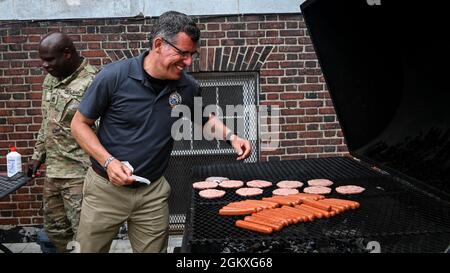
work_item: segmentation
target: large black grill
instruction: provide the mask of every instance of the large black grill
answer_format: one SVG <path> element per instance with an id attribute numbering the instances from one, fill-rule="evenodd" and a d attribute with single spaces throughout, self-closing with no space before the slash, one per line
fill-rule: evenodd
<path id="1" fill-rule="evenodd" d="M 240 164 L 226 164 L 196 167 L 193 169 L 192 182 L 202 180 L 209 176 L 222 176 L 240 180 L 264 179 L 275 182 L 287 179 L 305 181 L 316 178 L 327 178 L 336 182 L 332 187 L 349 184 L 364 186 L 367 190 L 357 195 L 344 196 L 333 191 L 328 197 L 349 199 L 357 201 L 361 204 L 360 208 L 342 213 L 328 219 L 319 219 L 309 222 L 291 225 L 269 235 L 263 235 L 235 227 L 234 222 L 244 216 L 220 216 L 217 211 L 227 203 L 245 199 L 236 195 L 233 190 L 226 190 L 226 194 L 222 199 L 210 200 L 199 197 L 198 190 L 192 190 L 190 208 L 188 215 L 183 243 L 183 250 L 193 252 L 357 252 L 368 252 L 367 245 L 373 240 L 380 244 L 381 252 L 443 252 L 450 244 L 450 203 L 442 198 L 425 193 L 415 186 L 406 182 L 399 181 L 391 176 L 371 169 L 363 163 L 347 157 L 335 157 L 292 161 Z M 263 196 L 271 196 L 275 186 L 264 190 Z"/>

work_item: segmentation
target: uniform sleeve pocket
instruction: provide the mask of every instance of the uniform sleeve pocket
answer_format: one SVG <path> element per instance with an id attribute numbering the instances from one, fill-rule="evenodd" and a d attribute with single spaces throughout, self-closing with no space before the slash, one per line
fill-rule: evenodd
<path id="1" fill-rule="evenodd" d="M 63 104 L 61 108 L 62 108 L 59 114 L 59 117 L 58 122 L 67 127 L 70 127 L 70 124 L 74 115 L 78 109 L 80 102 L 76 99 L 72 98 L 67 100 Z"/>

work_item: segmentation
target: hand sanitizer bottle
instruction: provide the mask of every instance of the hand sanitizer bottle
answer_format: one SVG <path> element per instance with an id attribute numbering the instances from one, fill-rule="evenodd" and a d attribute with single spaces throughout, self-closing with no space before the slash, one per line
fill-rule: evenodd
<path id="1" fill-rule="evenodd" d="M 12 146 L 10 147 L 10 151 L 7 155 L 7 176 L 10 177 L 14 176 L 17 173 L 22 171 L 22 167 L 21 156 L 16 150 L 16 147 Z"/>

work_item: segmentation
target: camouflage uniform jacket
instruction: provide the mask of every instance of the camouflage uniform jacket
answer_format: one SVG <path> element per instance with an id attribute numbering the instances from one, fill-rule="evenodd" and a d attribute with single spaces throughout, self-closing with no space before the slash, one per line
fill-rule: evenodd
<path id="1" fill-rule="evenodd" d="M 92 81 L 97 70 L 84 60 L 78 69 L 71 75 L 60 81 L 55 77 L 48 74 L 45 79 L 43 85 L 42 111 L 43 119 L 41 127 L 38 134 L 37 140 L 32 158 L 41 162 L 46 162 L 47 168 L 47 177 L 54 178 L 79 178 L 84 176 L 90 164 L 88 155 L 83 151 L 74 138 L 71 133 L 70 124 L 85 91 Z"/>

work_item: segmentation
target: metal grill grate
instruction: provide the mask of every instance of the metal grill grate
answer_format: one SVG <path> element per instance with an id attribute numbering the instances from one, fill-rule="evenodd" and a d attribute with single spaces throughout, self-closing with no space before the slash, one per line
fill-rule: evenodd
<path id="1" fill-rule="evenodd" d="M 252 252 L 259 241 L 277 242 L 279 248 L 268 245 L 266 249 L 259 245 L 257 252 L 273 251 L 286 252 L 294 248 L 299 252 L 364 252 L 360 244 L 366 245 L 370 241 L 376 241 L 380 243 L 383 252 L 441 252 L 450 244 L 450 240 L 440 242 L 439 238 L 450 238 L 450 206 L 449 202 L 423 194 L 407 183 L 399 183 L 391 177 L 377 172 L 350 158 L 322 158 L 304 160 L 245 164 L 233 164 L 196 167 L 193 172 L 193 180 L 213 175 L 226 176 L 246 181 L 256 178 L 270 180 L 274 182 L 285 179 L 293 179 L 305 181 L 314 178 L 328 178 L 336 182 L 332 187 L 348 184 L 355 184 L 365 187 L 366 191 L 359 195 L 343 196 L 333 191 L 328 197 L 351 199 L 360 202 L 361 207 L 327 219 L 318 219 L 310 222 L 292 225 L 270 235 L 263 235 L 234 227 L 234 222 L 244 217 L 219 216 L 217 211 L 227 203 L 243 199 L 229 189 L 224 199 L 214 201 L 199 198 L 197 189 L 192 191 L 190 212 L 184 240 L 184 248 L 193 252 L 200 252 L 214 250 L 218 252 L 230 252 L 229 242 L 237 243 L 232 252 Z M 264 196 L 271 195 L 272 188 L 264 189 Z M 414 246 L 412 238 L 416 238 L 423 246 Z"/>
<path id="2" fill-rule="evenodd" d="M 251 141 L 253 154 L 243 162 L 257 162 L 259 155 L 259 149 L 257 133 L 258 126 L 256 111 L 246 111 L 241 115 L 233 115 L 225 111 L 227 105 L 250 107 L 257 104 L 258 86 L 258 75 L 255 73 L 194 73 L 193 75 L 199 82 L 202 89 L 202 95 L 203 105 L 215 105 L 217 110 L 218 106 L 225 112 L 221 117 L 226 125 L 234 124 L 235 131 L 241 136 Z M 186 212 L 189 201 L 191 168 L 197 165 L 204 165 L 235 162 L 236 156 L 232 147 L 223 141 L 194 140 L 193 136 L 194 132 L 191 124 L 191 140 L 181 140 L 175 142 L 168 168 L 165 173 L 166 178 L 172 186 L 172 193 L 169 201 L 170 211 L 170 230 L 173 232 L 183 230 L 184 226 Z M 237 122 L 243 122 L 241 127 L 237 126 Z"/>
<path id="3" fill-rule="evenodd" d="M 29 179 L 25 174 L 20 172 L 11 177 L 0 176 L 0 199 L 7 196 L 11 193 L 18 189 L 22 186 L 27 183 Z"/>

